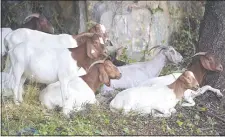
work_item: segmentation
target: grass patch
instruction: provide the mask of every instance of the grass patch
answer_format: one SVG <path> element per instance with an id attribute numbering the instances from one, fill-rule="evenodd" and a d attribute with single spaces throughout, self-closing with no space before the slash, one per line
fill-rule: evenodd
<path id="1" fill-rule="evenodd" d="M 216 135 L 220 133 L 217 127 L 220 123 L 213 118 L 205 116 L 199 112 L 183 108 L 181 108 L 178 104 L 176 108 L 178 112 L 173 116 L 169 118 L 154 118 L 149 115 L 142 116 L 137 114 L 133 114 L 128 116 L 125 116 L 120 113 L 113 113 L 109 111 L 108 105 L 102 103 L 99 106 L 93 105 L 92 106 L 88 105 L 86 110 L 76 113 L 71 119 L 67 119 L 63 116 L 61 112 L 53 111 L 48 111 L 42 106 L 38 100 L 38 96 L 40 91 L 36 84 L 25 85 L 24 102 L 19 106 L 14 105 L 12 99 L 2 99 L 2 103 L 1 107 L 2 111 L 1 132 L 2 135 Z"/>

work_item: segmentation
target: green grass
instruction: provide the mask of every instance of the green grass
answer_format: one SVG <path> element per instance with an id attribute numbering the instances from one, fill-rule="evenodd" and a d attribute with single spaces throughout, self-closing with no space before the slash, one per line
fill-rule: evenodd
<path id="1" fill-rule="evenodd" d="M 1 106 L 2 110 L 1 133 L 3 135 L 16 135 L 24 129 L 27 128 L 33 128 L 37 131 L 35 133 L 27 131 L 22 133 L 22 135 L 216 135 L 217 133 L 215 123 L 219 124 L 215 119 L 207 116 L 202 115 L 200 112 L 182 108 L 177 104 L 177 113 L 173 116 L 169 118 L 153 118 L 149 115 L 143 116 L 136 114 L 125 116 L 120 113 L 113 113 L 109 111 L 108 105 L 104 104 L 99 106 L 91 105 L 87 106 L 87 110 L 74 114 L 73 118 L 67 119 L 63 116 L 61 112 L 53 111 L 48 111 L 42 106 L 38 100 L 39 89 L 36 85 L 32 84 L 33 85 L 26 85 L 25 87 L 24 102 L 19 106 L 14 105 L 11 99 L 4 99 Z"/>

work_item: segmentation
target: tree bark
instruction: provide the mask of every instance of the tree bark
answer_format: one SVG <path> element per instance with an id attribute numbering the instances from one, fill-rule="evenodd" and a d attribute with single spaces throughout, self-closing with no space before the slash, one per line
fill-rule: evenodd
<path id="1" fill-rule="evenodd" d="M 203 19 L 200 25 L 199 38 L 199 44 L 196 48 L 198 53 L 199 51 L 210 52 L 215 53 L 222 62 L 223 68 L 224 68 L 223 72 L 219 73 L 214 73 L 216 72 L 211 73 L 207 73 L 204 81 L 204 85 L 210 85 L 213 87 L 220 89 L 224 96 L 225 96 L 225 1 L 207 1 L 205 7 L 205 11 Z"/>

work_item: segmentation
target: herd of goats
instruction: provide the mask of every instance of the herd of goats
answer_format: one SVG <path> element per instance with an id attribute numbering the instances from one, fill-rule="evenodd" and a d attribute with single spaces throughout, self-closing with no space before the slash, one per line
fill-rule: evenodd
<path id="1" fill-rule="evenodd" d="M 54 34 L 54 28 L 45 16 L 35 13 L 26 17 L 21 27 L 15 30 L 8 28 L 1 28 L 2 34 L 1 57 L 7 57 L 8 63 L 1 61 L 1 70 L 4 65 L 4 71 L 0 73 L 2 78 L 1 85 L 2 89 L 1 94 L 9 92 L 13 93 L 14 104 L 19 105 L 23 100 L 23 86 L 27 78 L 47 85 L 40 93 L 39 98 L 42 105 L 51 110 L 58 106 L 62 108 L 63 113 L 66 117 L 70 117 L 70 113 L 86 109 L 84 104 L 100 104 L 95 95 L 98 89 L 102 94 L 114 92 L 117 89 L 124 89 L 115 96 L 111 101 L 109 105 L 111 111 L 114 112 L 122 111 L 124 115 L 132 111 L 143 114 L 150 114 L 154 117 L 169 117 L 176 112 L 175 105 L 184 98 L 183 106 L 194 106 L 195 103 L 193 99 L 207 91 L 211 91 L 221 98 L 223 95 L 219 89 L 215 89 L 208 85 L 203 85 L 204 76 L 208 71 L 219 72 L 223 71 L 223 67 L 220 62 L 213 53 L 207 52 L 199 52 L 192 56 L 192 62 L 183 73 L 173 73 L 169 75 L 158 77 L 163 68 L 169 64 L 179 64 L 184 58 L 171 46 L 164 46 L 160 45 L 153 47 L 154 51 L 154 57 L 150 61 L 127 64 L 117 59 L 116 55 L 110 54 L 106 47 L 113 45 L 108 36 L 104 25 L 97 24 L 87 31 L 76 35 L 62 34 Z"/>

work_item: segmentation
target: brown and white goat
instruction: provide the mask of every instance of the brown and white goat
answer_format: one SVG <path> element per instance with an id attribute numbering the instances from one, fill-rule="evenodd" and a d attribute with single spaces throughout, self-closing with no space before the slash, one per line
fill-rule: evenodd
<path id="1" fill-rule="evenodd" d="M 48 84 L 60 81 L 63 94 L 66 94 L 68 81 L 69 81 L 71 77 L 86 74 L 86 73 L 83 69 L 87 70 L 91 64 L 97 60 L 104 59 L 106 55 L 105 51 L 105 47 L 102 38 L 99 34 L 85 35 L 75 39 L 71 35 L 63 34 L 57 35 L 53 35 L 29 29 L 23 28 L 16 30 L 10 34 L 11 37 L 7 36 L 8 43 L 20 43 L 21 39 L 14 40 L 13 38 L 17 38 L 16 35 L 21 35 L 25 38 L 20 45 L 19 44 L 12 49 L 9 53 L 13 71 L 15 79 L 14 96 L 14 100 L 17 105 L 20 102 L 22 102 L 22 87 L 26 78 L 33 78 L 36 82 Z M 29 34 L 35 34 L 34 36 L 29 39 Z M 28 40 L 24 37 L 28 36 Z M 77 46 L 78 43 L 82 46 Z M 67 95 L 64 96 L 67 98 Z"/>
<path id="2" fill-rule="evenodd" d="M 77 111 L 81 110 L 82 109 L 84 104 L 88 103 L 92 104 L 96 103 L 95 95 L 94 94 L 99 87 L 103 83 L 107 85 L 110 83 L 110 79 L 118 79 L 122 76 L 121 75 L 118 69 L 113 65 L 111 61 L 107 60 L 99 60 L 101 61 L 97 61 L 91 65 L 87 74 L 79 77 L 73 77 L 69 82 L 68 87 L 68 91 L 69 97 L 65 102 L 65 106 L 63 106 L 63 102 L 60 89 L 60 82 L 58 82 L 48 85 L 40 94 L 39 99 L 43 105 L 47 107 L 48 109 L 52 109 L 56 107 L 57 106 L 63 107 L 63 113 L 68 117 L 71 111 L 75 109 Z"/>
<path id="3" fill-rule="evenodd" d="M 176 111 L 175 107 L 177 103 L 181 100 L 184 95 L 184 92 L 188 89 L 196 88 L 200 87 L 194 75 L 191 71 L 185 71 L 176 81 L 169 85 L 160 86 L 142 87 L 129 88 L 117 94 L 115 98 L 111 101 L 110 106 L 110 110 L 113 111 L 120 110 L 122 109 L 125 113 L 125 114 L 131 111 L 134 111 L 143 114 L 148 114 L 152 113 L 153 117 L 167 117 L 171 116 L 171 113 L 175 113 Z M 156 112 L 159 111 L 160 113 Z"/>
<path id="4" fill-rule="evenodd" d="M 204 93 L 209 90 L 217 94 L 217 96 L 223 96 L 220 91 L 220 90 L 210 87 L 212 86 L 207 85 L 203 85 L 203 83 L 202 83 L 206 73 L 209 71 L 214 72 L 221 72 L 223 71 L 223 67 L 220 60 L 217 59 L 213 53 L 203 52 L 198 52 L 200 53 L 196 53 L 193 57 L 192 63 L 190 63 L 187 69 L 188 70 L 192 71 L 200 86 L 203 86 L 199 89 L 197 91 L 189 90 L 186 92 L 184 98 L 188 103 L 183 103 L 182 106 L 193 106 L 195 105 L 194 98 Z M 143 86 L 162 85 L 166 85 L 171 83 L 175 81 L 182 73 L 173 73 L 168 75 L 154 78 L 152 78 L 140 84 L 139 86 Z"/>

